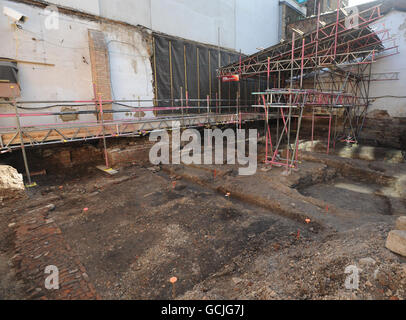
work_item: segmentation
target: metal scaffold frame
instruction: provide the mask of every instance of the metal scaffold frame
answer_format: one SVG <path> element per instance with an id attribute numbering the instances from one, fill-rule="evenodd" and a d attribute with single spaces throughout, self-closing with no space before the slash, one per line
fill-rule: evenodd
<path id="1" fill-rule="evenodd" d="M 43 145 L 100 139 L 104 137 L 110 137 L 141 136 L 153 130 L 171 129 L 173 121 L 178 121 L 183 128 L 192 127 L 199 127 L 207 125 L 234 124 L 244 121 L 263 119 L 264 114 L 252 112 L 247 113 L 237 112 L 236 110 L 245 106 L 238 106 L 218 105 L 223 101 L 208 99 L 198 101 L 208 105 L 204 108 L 189 106 L 187 100 L 174 100 L 174 104 L 179 102 L 180 106 L 170 107 L 127 107 L 120 110 L 104 110 L 103 105 L 142 102 L 138 100 L 131 101 L 107 100 L 97 100 L 96 110 L 84 110 L 64 112 L 36 112 L 22 113 L 21 110 L 26 110 L 23 105 L 44 104 L 52 104 L 60 106 L 73 106 L 80 107 L 90 106 L 94 101 L 0 101 L 0 105 L 14 105 L 16 112 L 0 114 L 0 118 L 15 118 L 17 125 L 9 126 L 0 126 L 0 141 L 1 153 L 9 152 L 15 149 L 21 148 L 21 140 L 25 147 L 30 147 Z M 26 118 L 33 120 L 43 117 L 56 116 L 71 116 L 74 115 L 94 115 L 98 118 L 93 121 L 77 121 L 65 123 L 39 123 L 35 125 L 21 125 L 21 119 Z M 158 114 L 153 117 L 136 117 L 132 120 L 105 120 L 106 115 L 110 114 L 136 113 L 150 111 Z M 42 132 L 40 140 L 32 135 L 36 132 Z M 53 140 L 53 134 L 59 137 Z M 205 108 L 205 113 L 199 112 Z M 151 104 L 157 100 L 150 100 Z M 149 102 L 143 99 L 142 103 Z M 19 138 L 22 133 L 23 139 Z M 39 106 L 36 110 L 41 110 Z M 167 112 L 162 114 L 158 112 Z"/>
<path id="2" fill-rule="evenodd" d="M 317 119 L 328 119 L 327 153 L 330 153 L 331 141 L 335 147 L 336 142 L 357 143 L 364 124 L 369 104 L 369 90 L 371 81 L 398 80 L 398 73 L 372 75 L 372 65 L 380 59 L 399 53 L 395 40 L 383 23 L 378 22 L 382 18 L 381 5 L 373 6 L 350 17 L 346 11 L 341 9 L 341 0 L 337 0 L 339 9 L 329 14 L 332 22 L 324 27 L 321 22 L 320 3 L 313 31 L 306 33 L 292 27 L 292 39 L 261 51 L 238 62 L 219 69 L 218 77 L 223 78 L 238 77 L 238 79 L 267 77 L 267 90 L 251 93 L 257 97 L 255 108 L 261 107 L 266 116 L 272 109 L 277 111 L 276 142 L 272 139 L 272 132 L 269 117 L 265 116 L 266 153 L 264 162 L 273 166 L 285 166 L 288 173 L 298 168 L 299 158 L 298 154 L 300 133 L 303 119 L 311 119 L 311 140 L 314 141 L 315 123 Z M 297 134 L 293 136 L 293 119 L 297 119 L 295 129 Z M 348 25 L 348 20 L 358 21 L 358 25 Z M 286 150 L 281 150 L 284 141 L 286 141 Z"/>
<path id="3" fill-rule="evenodd" d="M 246 106 L 240 106 L 238 100 L 232 105 L 234 101 L 214 99 L 190 99 L 186 98 L 163 100 L 102 100 L 100 96 L 92 100 L 74 101 L 18 101 L 14 99 L 7 101 L 0 101 L 0 105 L 9 105 L 13 106 L 14 113 L 1 113 L 0 118 L 14 118 L 17 125 L 7 126 L 0 126 L 0 153 L 2 154 L 21 149 L 28 181 L 28 186 L 33 186 L 26 153 L 26 147 L 36 147 L 57 144 L 61 144 L 99 140 L 103 142 L 105 165 L 109 168 L 109 163 L 107 149 L 107 139 L 123 137 L 142 137 L 155 130 L 172 130 L 175 121 L 177 128 L 195 128 L 220 125 L 239 125 L 243 122 L 264 121 L 264 114 L 256 112 Z M 37 122 L 44 117 L 57 116 L 74 116 L 78 117 L 82 115 L 95 115 L 94 121 L 76 121 L 64 123 L 58 122 Z M 130 120 L 121 120 L 107 119 L 107 116 L 125 114 L 136 115 Z M 73 107 L 80 109 L 76 111 L 38 112 L 41 110 L 68 107 Z M 154 117 L 135 116 L 146 112 L 154 112 Z M 170 103 L 174 107 L 159 107 L 153 106 L 161 102 L 165 104 Z M 120 106 L 122 109 L 105 109 L 106 105 Z M 22 125 L 22 119 L 31 119 L 30 123 L 37 124 Z M 241 112 L 242 107 L 250 112 Z M 26 106 L 38 105 L 38 107 L 28 107 Z M 191 105 L 199 103 L 199 107 Z M 128 104 L 138 104 L 134 107 Z M 151 107 L 144 106 L 149 103 Z"/>

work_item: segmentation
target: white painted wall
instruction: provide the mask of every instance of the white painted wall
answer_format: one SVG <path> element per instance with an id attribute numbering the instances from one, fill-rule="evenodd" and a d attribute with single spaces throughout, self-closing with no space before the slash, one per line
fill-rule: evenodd
<path id="1" fill-rule="evenodd" d="M 150 57 L 148 50 L 150 44 L 144 41 L 141 35 L 136 29 L 117 25 L 103 24 L 72 16 L 60 15 L 58 30 L 47 30 L 44 23 L 45 17 L 42 9 L 10 1 L 0 0 L 0 8 L 7 6 L 22 12 L 29 17 L 27 22 L 22 25 L 22 29 L 15 29 L 8 18 L 0 12 L 0 37 L 2 44 L 0 48 L 0 57 L 54 64 L 56 66 L 47 66 L 19 63 L 19 80 L 21 88 L 21 101 L 59 101 L 92 100 L 94 95 L 93 89 L 88 36 L 88 29 L 103 30 L 108 43 L 111 67 L 111 79 L 114 98 L 126 100 L 139 99 L 152 101 L 154 97 L 152 83 L 153 78 Z M 32 125 L 60 123 L 65 123 L 59 116 L 44 116 L 35 118 L 22 117 L 22 125 Z M 0 127 L 16 125 L 15 118 L 1 118 Z M 97 120 L 94 115 L 80 115 L 78 121 L 84 122 Z M 132 118 L 132 113 L 114 114 L 115 119 Z M 14 113 L 12 106 L 2 106 L 0 113 Z M 37 112 L 58 112 L 62 108 L 56 107 L 51 109 L 40 110 Z M 49 104 L 33 104 L 28 107 L 41 107 Z M 79 108 L 83 110 L 94 110 L 94 106 Z M 141 106 L 151 106 L 151 103 L 141 103 Z M 150 118 L 153 114 L 149 112 L 145 115 Z M 34 111 L 24 111 L 24 113 L 31 113 Z"/>
<path id="2" fill-rule="evenodd" d="M 136 107 L 151 107 L 154 98 L 153 79 L 153 73 L 148 48 L 149 44 L 143 40 L 141 33 L 128 30 L 125 26 L 102 25 L 102 30 L 106 36 L 106 40 L 109 51 L 110 69 L 111 76 L 112 96 L 113 100 L 144 100 L 144 102 L 136 103 L 125 103 L 125 105 Z M 127 113 L 118 113 L 114 114 L 114 120 L 133 119 L 137 116 L 133 113 L 129 112 Z M 126 107 L 114 104 L 113 109 L 118 110 L 125 110 Z M 146 111 L 145 118 L 155 117 L 152 111 Z"/>
<path id="3" fill-rule="evenodd" d="M 45 17 L 42 9 L 8 1 L 0 0 L 0 7 L 7 6 L 22 12 L 28 16 L 27 22 L 23 24 L 22 30 L 12 27 L 11 22 L 6 16 L 0 14 L 0 37 L 2 44 L 0 48 L 0 56 L 9 58 L 54 64 L 54 67 L 19 63 L 19 79 L 22 93 L 21 100 L 32 101 L 59 100 L 76 100 L 91 99 L 93 95 L 92 80 L 88 42 L 88 28 L 97 28 L 97 24 L 66 16 L 60 16 L 59 31 L 45 29 L 44 21 Z M 58 123 L 63 122 L 57 115 L 38 118 L 22 118 L 22 125 L 44 123 Z M 15 118 L 3 118 L 0 122 L 2 126 L 7 125 L 15 125 Z M 80 121 L 87 121 L 95 118 L 91 116 L 80 116 Z M 2 107 L 1 113 L 13 110 L 9 108 Z M 60 110 L 58 108 L 54 108 L 43 112 Z M 42 105 L 33 105 L 29 107 L 38 107 Z"/>
<path id="4" fill-rule="evenodd" d="M 390 29 L 391 35 L 396 39 L 396 43 L 399 47 L 400 54 L 382 59 L 375 63 L 372 68 L 372 73 L 400 72 L 399 79 L 398 81 L 385 81 L 371 82 L 371 97 L 392 96 L 406 96 L 406 16 L 406 12 L 393 11 L 379 21 L 387 28 Z M 377 99 L 370 107 L 369 111 L 378 110 L 387 110 L 390 115 L 394 117 L 406 117 L 406 99 L 388 98 L 383 99 Z M 386 46 L 392 46 L 394 42 L 389 42 Z"/>
<path id="5" fill-rule="evenodd" d="M 44 25 L 44 14 L 42 9 L 6 0 L 0 0 L 0 7 L 7 6 L 18 10 L 30 17 L 21 30 L 12 28 L 10 20 L 0 13 L 0 38 L 2 42 L 0 49 L 0 56 L 24 60 L 52 63 L 55 67 L 24 64 L 19 64 L 19 76 L 22 89 L 22 100 L 91 100 L 93 96 L 92 79 L 88 43 L 88 28 L 104 30 L 109 46 L 113 95 L 115 99 L 134 99 L 153 100 L 152 73 L 148 50 L 148 44 L 144 42 L 140 34 L 133 29 L 122 26 L 105 25 L 75 17 L 60 15 L 60 30 L 47 30 Z M 219 3 L 205 6 L 198 0 L 191 2 L 176 0 L 165 0 L 167 6 L 160 8 L 159 3 L 164 0 L 139 0 L 136 12 L 143 15 L 146 23 L 145 12 L 154 12 L 160 9 L 160 18 L 152 18 L 161 31 L 171 33 L 191 39 L 215 44 L 217 40 L 216 28 L 219 26 L 229 37 L 221 37 L 222 46 L 231 46 L 246 53 L 255 52 L 256 48 L 266 46 L 277 41 L 278 1 L 254 0 L 250 1 L 236 0 L 219 1 Z M 396 39 L 399 46 L 400 54 L 381 60 L 373 65 L 373 73 L 400 72 L 400 81 L 383 81 L 371 83 L 371 95 L 377 97 L 390 95 L 397 96 L 405 96 L 406 70 L 406 13 L 394 11 L 381 20 Z M 377 100 L 371 105 L 370 111 L 378 109 L 388 111 L 392 117 L 406 117 L 406 99 L 386 98 Z M 33 121 L 31 118 L 29 124 L 63 122 L 59 117 L 53 116 Z M 232 18 L 218 15 L 220 6 L 240 23 L 233 23 Z M 4 125 L 14 125 L 14 119 L 3 118 L 0 123 Z M 115 115 L 116 119 L 131 118 L 134 114 Z M 80 121 L 94 120 L 93 116 L 81 116 Z M 96 12 L 98 7 L 93 3 L 93 7 L 88 4 L 88 10 Z M 114 6 L 108 12 L 117 20 L 120 16 L 114 16 Z M 72 1 L 60 1 L 65 5 L 76 5 Z M 102 10 L 106 9 L 104 0 L 100 0 Z M 129 6 L 124 12 L 131 18 Z M 179 12 L 171 14 L 173 8 L 179 8 Z M 167 29 L 168 25 L 174 25 L 173 29 Z M 26 117 L 22 124 L 28 124 Z M 186 28 L 185 24 L 190 24 L 190 28 Z M 6 112 L 12 109 L 4 108 Z"/>

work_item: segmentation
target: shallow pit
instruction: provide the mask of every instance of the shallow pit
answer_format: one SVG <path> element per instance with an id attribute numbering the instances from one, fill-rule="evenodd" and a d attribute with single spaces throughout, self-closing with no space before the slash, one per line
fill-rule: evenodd
<path id="1" fill-rule="evenodd" d="M 375 184 L 367 183 L 360 181 L 354 181 L 347 178 L 338 178 L 327 182 L 313 185 L 298 189 L 300 193 L 306 196 L 320 199 L 337 207 L 345 210 L 366 213 L 372 213 L 386 215 L 391 215 L 391 205 L 389 200 L 385 195 L 380 194 L 381 186 Z"/>

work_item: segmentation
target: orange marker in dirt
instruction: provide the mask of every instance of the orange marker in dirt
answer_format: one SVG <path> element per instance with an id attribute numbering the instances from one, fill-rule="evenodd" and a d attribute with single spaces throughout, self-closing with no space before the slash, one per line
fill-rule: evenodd
<path id="1" fill-rule="evenodd" d="M 84 208 L 83 211 L 86 212 L 90 209 L 88 208 Z"/>
<path id="2" fill-rule="evenodd" d="M 171 285 L 172 283 L 172 296 L 174 300 L 176 296 L 175 284 L 177 281 L 178 280 L 177 277 L 173 277 L 170 280 Z"/>
<path id="3" fill-rule="evenodd" d="M 310 219 L 306 219 L 305 221 L 308 225 L 311 221 Z"/>

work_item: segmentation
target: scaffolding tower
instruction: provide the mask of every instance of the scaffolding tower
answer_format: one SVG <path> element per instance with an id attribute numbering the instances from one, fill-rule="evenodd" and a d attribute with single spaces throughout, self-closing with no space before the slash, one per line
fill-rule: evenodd
<path id="1" fill-rule="evenodd" d="M 275 166 L 285 166 L 287 172 L 298 168 L 299 137 L 303 118 L 312 118 L 312 142 L 314 138 L 315 119 L 320 118 L 328 119 L 329 124 L 327 144 L 327 153 L 329 153 L 331 142 L 344 141 L 348 143 L 357 143 L 364 124 L 369 104 L 369 93 L 370 83 L 374 78 L 384 80 L 393 76 L 378 75 L 374 76 L 371 70 L 372 65 L 380 59 L 399 53 L 396 42 L 385 25 L 377 21 L 382 18 L 381 5 L 375 5 L 363 11 L 349 15 L 346 10 L 342 9 L 338 0 L 338 10 L 329 14 L 329 18 L 334 21 L 327 25 L 321 20 L 320 5 L 316 19 L 316 24 L 311 32 L 306 33 L 292 27 L 292 39 L 278 44 L 218 70 L 218 77 L 223 78 L 258 78 L 266 81 L 267 89 L 252 93 L 256 98 L 257 104 L 252 107 L 263 108 L 265 115 L 266 152 L 265 163 Z M 272 111 L 277 113 L 276 140 L 273 140 L 268 116 Z M 281 150 L 284 140 L 286 144 L 286 150 Z M 294 118 L 295 122 L 295 132 L 292 131 Z"/>

